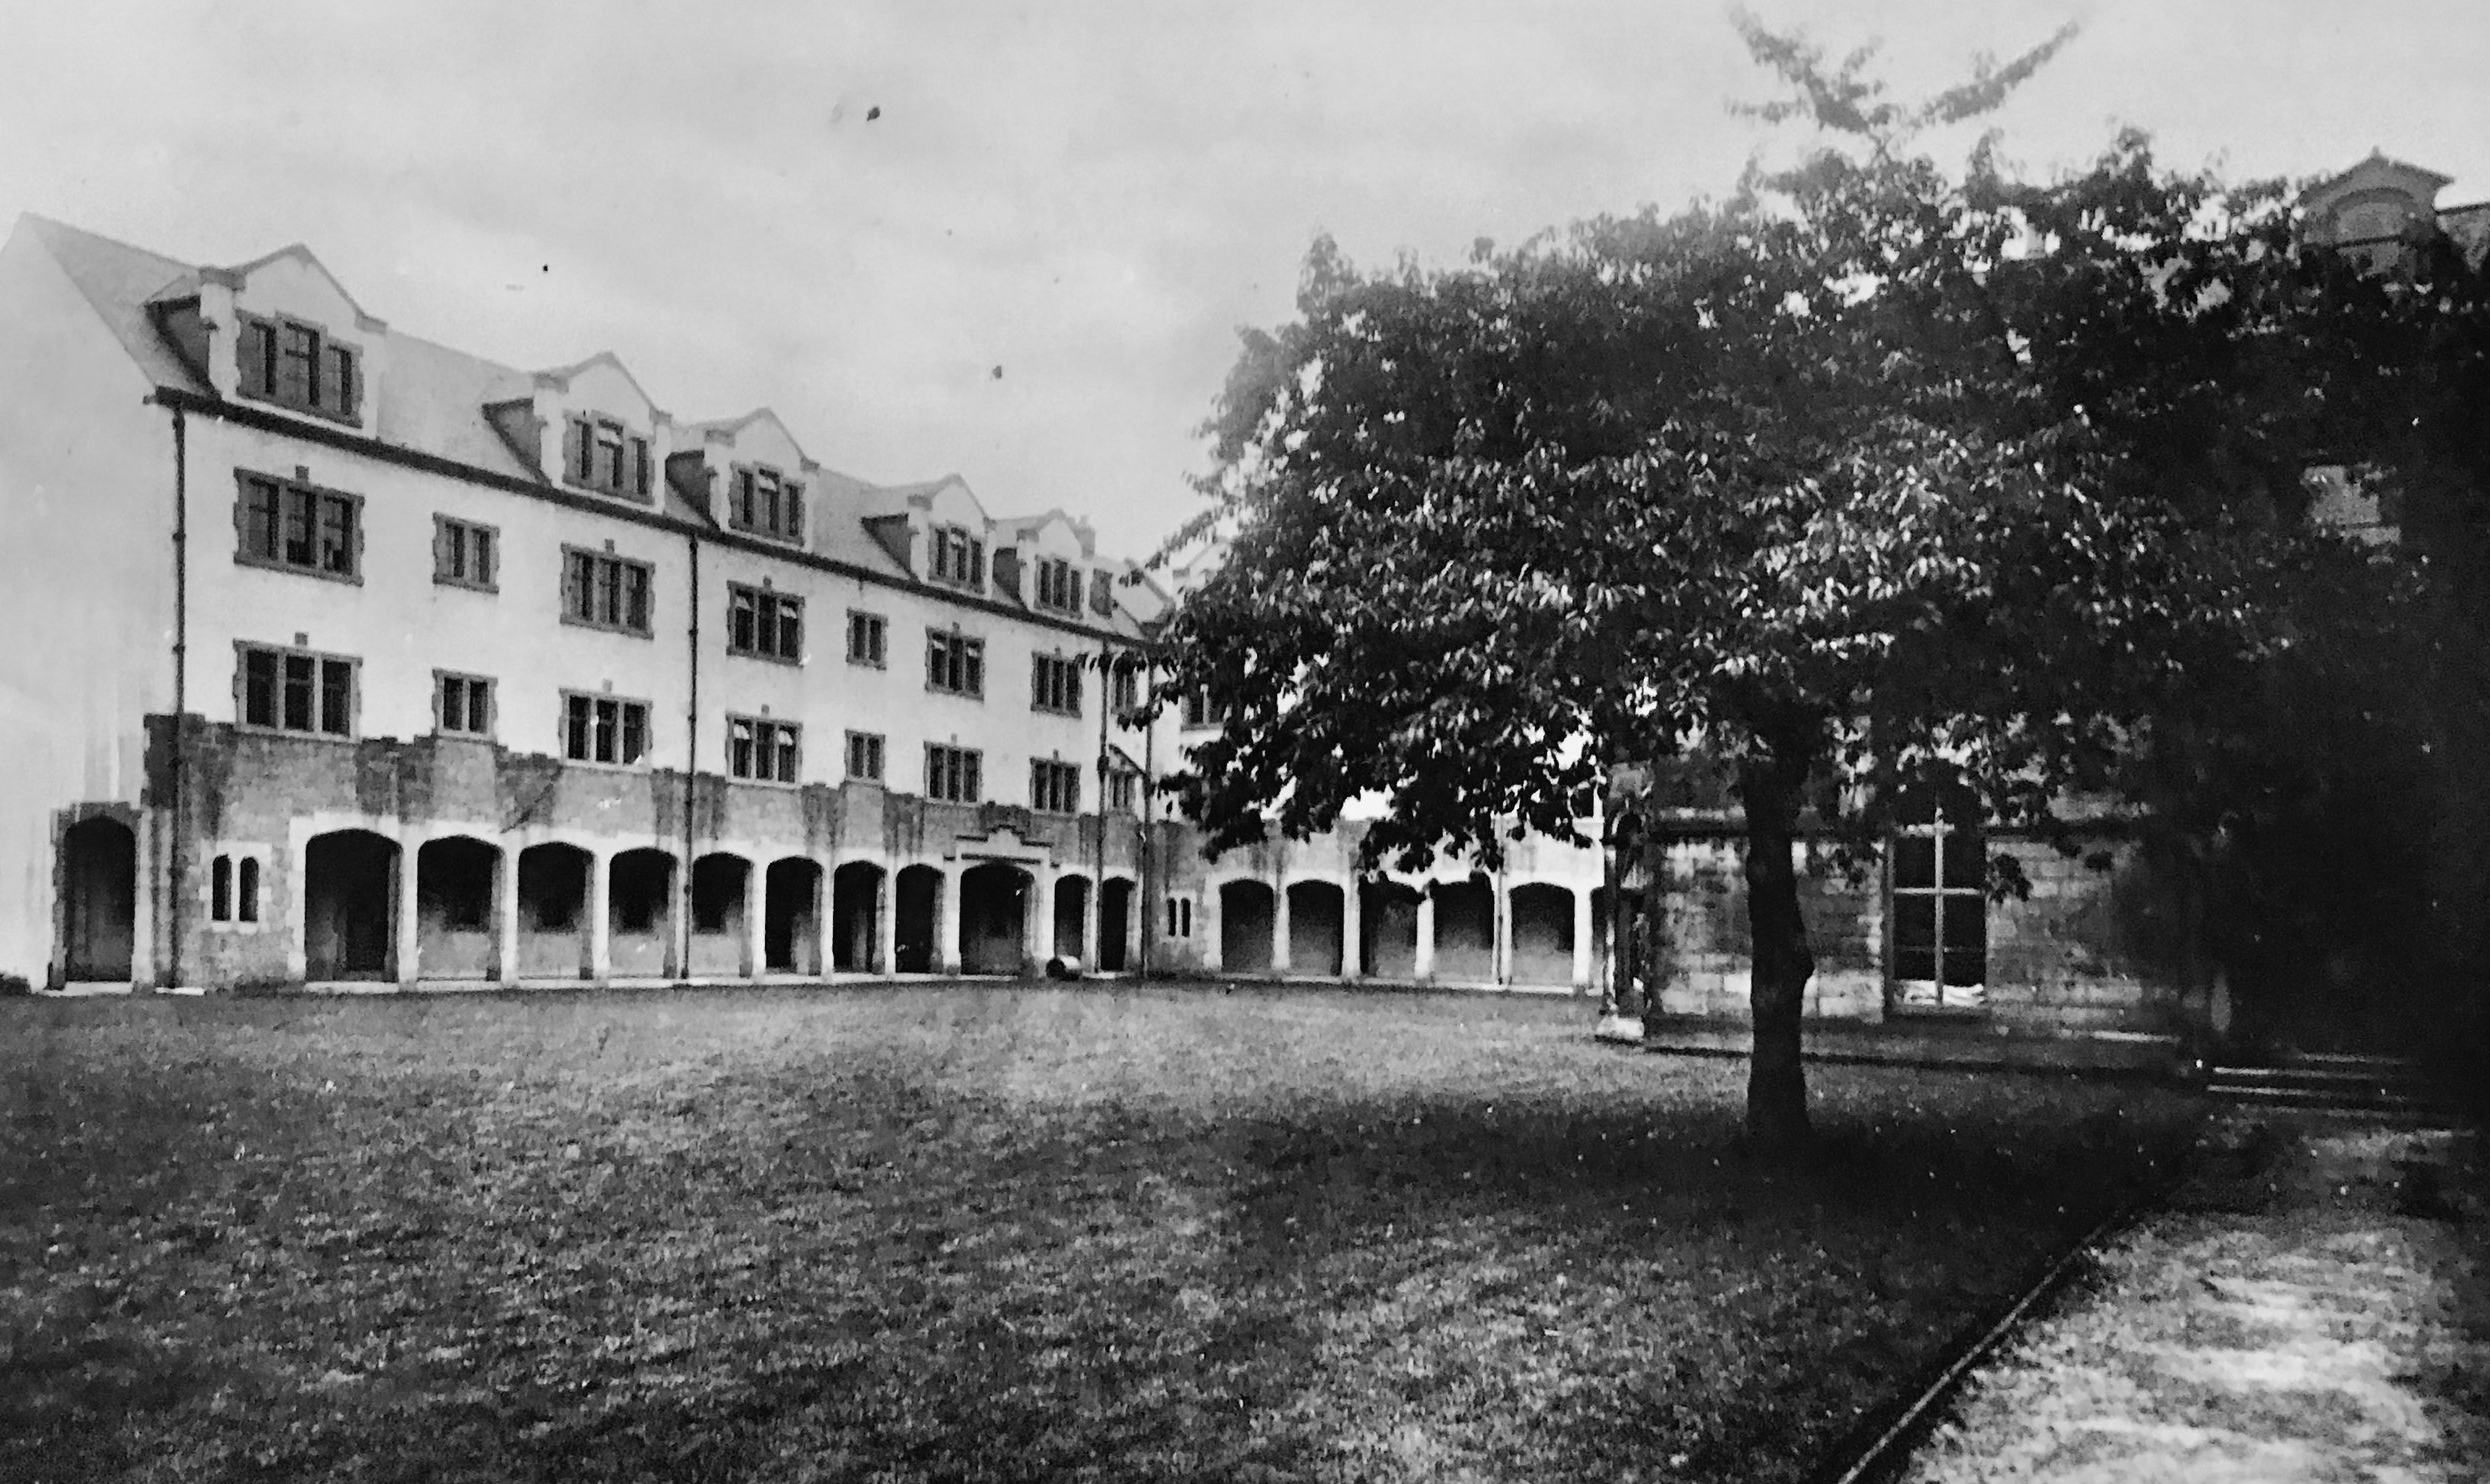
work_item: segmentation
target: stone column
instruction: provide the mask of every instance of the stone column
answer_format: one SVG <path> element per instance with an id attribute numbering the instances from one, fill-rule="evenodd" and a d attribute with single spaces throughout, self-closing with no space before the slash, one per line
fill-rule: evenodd
<path id="1" fill-rule="evenodd" d="M 1123 973 L 1134 974 L 1139 972 L 1142 937 L 1145 927 L 1145 918 L 1153 909 L 1153 903 L 1142 897 L 1137 881 L 1129 895 L 1124 927 L 1125 948 Z"/>
<path id="2" fill-rule="evenodd" d="M 871 967 L 884 978 L 896 975 L 896 870 L 886 868 L 880 874 L 875 885 L 875 903 L 873 925 L 875 963 Z"/>
<path id="3" fill-rule="evenodd" d="M 1573 934 L 1572 949 L 1571 984 L 1577 993 L 1589 989 L 1592 977 L 1593 942 L 1595 927 L 1590 892 L 1575 889 L 1571 893 Z"/>
<path id="4" fill-rule="evenodd" d="M 936 973 L 957 976 L 962 968 L 961 945 L 961 868 L 956 865 L 940 866 L 940 884 L 937 897 Z"/>
<path id="5" fill-rule="evenodd" d="M 764 929 L 766 918 L 766 863 L 754 858 L 748 860 L 743 896 L 743 941 L 740 964 L 742 977 L 753 978 L 763 974 L 766 964 Z"/>
<path id="6" fill-rule="evenodd" d="M 1101 906 L 1105 882 L 1102 874 L 1091 879 L 1086 893 L 1082 921 L 1082 955 L 1084 972 L 1095 971 L 1103 962 L 1105 956 L 1103 951 Z"/>
<path id="7" fill-rule="evenodd" d="M 590 851 L 590 867 L 584 909 L 588 915 L 589 937 L 589 978 L 599 984 L 607 983 L 611 976 L 610 947 L 610 852 L 602 847 Z"/>
<path id="8" fill-rule="evenodd" d="M 514 984 L 519 977 L 520 905 L 518 887 L 518 852 L 514 847 L 498 851 L 495 880 L 496 978 L 502 984 Z"/>
<path id="9" fill-rule="evenodd" d="M 1199 899 L 1199 908 L 1194 917 L 1202 965 L 1210 974 L 1220 974 L 1224 969 L 1221 925 L 1220 894 L 1215 884 L 1206 883 Z"/>
<path id="10" fill-rule="evenodd" d="M 418 849 L 402 841 L 397 856 L 393 886 L 394 912 L 393 924 L 395 981 L 402 986 L 414 984 L 418 978 L 420 951 L 420 916 L 418 904 Z"/>
<path id="11" fill-rule="evenodd" d="M 815 975 L 826 982 L 833 973 L 836 955 L 835 925 L 836 921 L 835 862 L 819 861 L 815 881 L 816 898 L 814 927 Z"/>
<path id="12" fill-rule="evenodd" d="M 1283 873 L 1275 882 L 1270 961 L 1274 974 L 1287 974 L 1292 966 L 1290 947 L 1291 923 L 1286 879 Z"/>
<path id="13" fill-rule="evenodd" d="M 1054 939 L 1054 912 L 1057 880 L 1054 867 L 1038 864 L 1031 871 L 1032 884 L 1026 898 L 1023 929 L 1023 966 L 1033 962 L 1042 976 L 1047 960 L 1059 951 Z"/>
<path id="14" fill-rule="evenodd" d="M 1363 976 L 1362 953 L 1362 901 L 1361 882 L 1354 874 L 1342 879 L 1341 950 L 1341 977 L 1345 980 L 1354 980 Z"/>
<path id="15" fill-rule="evenodd" d="M 1432 979 L 1434 972 L 1435 946 L 1435 902 L 1431 882 L 1421 884 L 1421 899 L 1417 909 L 1416 936 L 1413 977 L 1421 981 Z"/>

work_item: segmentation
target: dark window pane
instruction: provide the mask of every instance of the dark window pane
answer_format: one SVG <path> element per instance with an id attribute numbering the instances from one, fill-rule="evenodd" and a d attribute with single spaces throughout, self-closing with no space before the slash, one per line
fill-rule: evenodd
<path id="1" fill-rule="evenodd" d="M 211 920 L 220 922 L 231 920 L 232 913 L 231 900 L 233 863 L 230 857 L 220 855 L 214 858 L 211 869 Z"/>
<path id="2" fill-rule="evenodd" d="M 1897 890 L 1928 889 L 1936 884 L 1936 841 L 1927 835 L 1900 835 L 1893 838 L 1893 884 Z"/>
<path id="3" fill-rule="evenodd" d="M 586 760 L 590 755 L 590 742 L 592 703 L 587 697 L 570 697 L 568 703 L 567 756 L 577 760 Z"/>
<path id="4" fill-rule="evenodd" d="M 348 735 L 351 730 L 352 664 L 339 660 L 322 661 L 322 730 L 335 735 Z"/>
<path id="5" fill-rule="evenodd" d="M 1943 885 L 1950 889 L 1977 889 L 1984 886 L 1986 862 L 1984 840 L 1979 831 L 1970 829 L 1950 829 L 1943 835 L 1942 850 Z"/>
<path id="6" fill-rule="evenodd" d="M 281 725 L 288 729 L 308 732 L 314 729 L 315 669 L 313 660 L 309 656 L 289 655 L 284 658 L 284 713 Z"/>
<path id="7" fill-rule="evenodd" d="M 1983 984 L 1985 978 L 1985 899 L 1973 895 L 1947 893 L 1943 900 L 1944 982 L 1951 985 Z"/>
<path id="8" fill-rule="evenodd" d="M 244 857 L 240 863 L 238 899 L 238 917 L 242 922 L 255 922 L 259 920 L 259 902 L 260 868 L 256 858 Z"/>
<path id="9" fill-rule="evenodd" d="M 647 746 L 647 714 L 645 706 L 630 703 L 623 708 L 622 727 L 622 761 L 635 764 L 644 756 Z"/>
<path id="10" fill-rule="evenodd" d="M 244 720 L 251 725 L 272 726 L 277 724 L 277 657 L 272 651 L 250 650 L 244 654 Z"/>
<path id="11" fill-rule="evenodd" d="M 351 576 L 354 570 L 355 508 L 352 501 L 340 497 L 326 496 L 320 499 L 322 510 L 320 566 L 327 572 Z"/>
<path id="12" fill-rule="evenodd" d="M 315 498 L 311 491 L 290 487 L 286 492 L 287 519 L 284 560 L 293 565 L 310 566 L 314 561 L 315 525 Z"/>
<path id="13" fill-rule="evenodd" d="M 1936 932 L 1935 905 L 1933 897 L 1923 894 L 1896 894 L 1893 900 L 1894 919 L 1892 935 L 1897 954 L 1909 950 L 1925 950 L 1934 944 Z"/>
<path id="14" fill-rule="evenodd" d="M 649 627 L 649 573 L 645 569 L 634 566 L 626 569 L 626 626 L 635 631 L 646 631 Z"/>
<path id="15" fill-rule="evenodd" d="M 441 683 L 440 704 L 440 726 L 447 731 L 466 731 L 465 701 L 466 691 L 464 682 L 455 678 L 445 678 Z"/>

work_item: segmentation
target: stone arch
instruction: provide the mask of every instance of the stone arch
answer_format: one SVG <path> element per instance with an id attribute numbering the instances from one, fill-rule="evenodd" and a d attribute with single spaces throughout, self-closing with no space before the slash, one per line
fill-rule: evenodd
<path id="1" fill-rule="evenodd" d="M 502 976 L 498 914 L 500 872 L 506 867 L 503 852 L 485 841 L 468 835 L 448 835 L 424 842 L 416 851 L 417 911 L 417 978 L 491 981 Z"/>
<path id="2" fill-rule="evenodd" d="M 1275 896 L 1269 884 L 1258 880 L 1241 879 L 1224 882 L 1218 889 L 1221 966 L 1224 973 L 1268 973 L 1273 967 L 1272 949 L 1275 918 Z"/>
<path id="3" fill-rule="evenodd" d="M 763 966 L 768 973 L 817 976 L 822 972 L 819 957 L 820 902 L 823 874 L 819 863 L 807 857 L 785 857 L 772 862 L 765 872 L 763 899 Z"/>
<path id="4" fill-rule="evenodd" d="M 1371 878 L 1360 883 L 1361 907 L 1361 972 L 1368 977 L 1408 980 L 1416 978 L 1420 892 L 1407 884 L 1384 878 Z"/>
<path id="5" fill-rule="evenodd" d="M 1439 980 L 1484 983 L 1493 981 L 1495 968 L 1494 890 L 1485 875 L 1474 874 L 1462 881 L 1436 881 L 1428 888 L 1434 900 L 1434 975 Z"/>
<path id="6" fill-rule="evenodd" d="M 1301 880 L 1287 887 L 1290 970 L 1295 973 L 1336 977 L 1342 974 L 1344 961 L 1344 894 L 1338 883 L 1322 880 Z"/>
<path id="7" fill-rule="evenodd" d="M 527 847 L 518 856 L 518 974 L 529 977 L 587 978 L 592 972 L 588 893 L 593 870 L 590 852 L 573 844 L 550 842 Z"/>
<path id="8" fill-rule="evenodd" d="M 96 815 L 71 824 L 60 836 L 60 858 L 64 979 L 68 981 L 127 982 L 133 981 L 137 920 L 137 852 L 135 832 L 123 820 Z"/>
<path id="9" fill-rule="evenodd" d="M 942 872 L 934 866 L 918 864 L 902 868 L 896 876 L 894 896 L 895 927 L 894 972 L 928 974 L 939 970 L 940 919 L 942 898 Z"/>
<path id="10" fill-rule="evenodd" d="M 1533 882 L 1514 886 L 1509 893 L 1510 935 L 1510 976 L 1513 983 L 1539 985 L 1569 985 L 1573 978 L 1575 898 L 1571 889 L 1549 883 Z"/>
<path id="11" fill-rule="evenodd" d="M 648 846 L 618 852 L 607 864 L 608 973 L 617 977 L 671 977 L 675 975 L 676 860 L 671 853 Z"/>
<path id="12" fill-rule="evenodd" d="M 1034 882 L 1028 870 L 1006 862 L 988 861 L 969 868 L 960 875 L 961 965 L 963 973 L 1018 976 L 1026 971 L 1029 954 L 1028 910 Z"/>
<path id="13" fill-rule="evenodd" d="M 394 979 L 399 846 L 385 836 L 363 829 L 340 829 L 313 836 L 305 845 L 303 860 L 303 942 L 306 978 L 313 981 Z"/>
<path id="14" fill-rule="evenodd" d="M 689 974 L 712 977 L 743 977 L 756 971 L 749 954 L 748 904 L 753 866 L 744 856 L 726 851 L 714 851 L 697 857 L 690 872 Z"/>
<path id="15" fill-rule="evenodd" d="M 852 860 L 837 867 L 832 875 L 833 921 L 833 969 L 844 972 L 890 972 L 890 966 L 881 962 L 880 925 L 888 908 L 883 899 L 889 874 L 876 863 Z"/>

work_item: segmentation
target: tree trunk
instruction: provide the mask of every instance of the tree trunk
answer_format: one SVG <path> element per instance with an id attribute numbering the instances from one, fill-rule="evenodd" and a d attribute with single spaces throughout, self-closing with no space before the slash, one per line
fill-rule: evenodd
<path id="1" fill-rule="evenodd" d="M 1790 1154 L 1806 1147 L 1810 1133 L 1801 1049 L 1803 996 L 1815 966 L 1798 900 L 1793 851 L 1796 822 L 1807 763 L 1782 755 L 1767 755 L 1747 762 L 1741 769 L 1740 789 L 1747 825 L 1746 877 L 1752 950 L 1751 995 L 1753 1043 L 1745 1127 L 1749 1147 L 1769 1156 Z"/>

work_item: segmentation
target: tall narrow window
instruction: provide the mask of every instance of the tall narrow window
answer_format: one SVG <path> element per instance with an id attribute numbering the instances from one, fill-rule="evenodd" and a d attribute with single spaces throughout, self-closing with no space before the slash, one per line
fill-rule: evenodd
<path id="1" fill-rule="evenodd" d="M 849 616 L 847 657 L 850 663 L 880 668 L 886 664 L 887 623 L 882 615 L 850 610 Z"/>
<path id="2" fill-rule="evenodd" d="M 496 590 L 497 536 L 496 528 L 446 516 L 435 516 L 435 583 L 473 588 L 486 591 Z"/>
<path id="3" fill-rule="evenodd" d="M 1976 1007 L 1985 1003 L 1986 955 L 1986 856 L 1975 801 L 1966 789 L 1950 786 L 1921 789 L 1908 799 L 1891 844 L 1891 970 L 1897 1004 L 1906 1007 Z"/>

